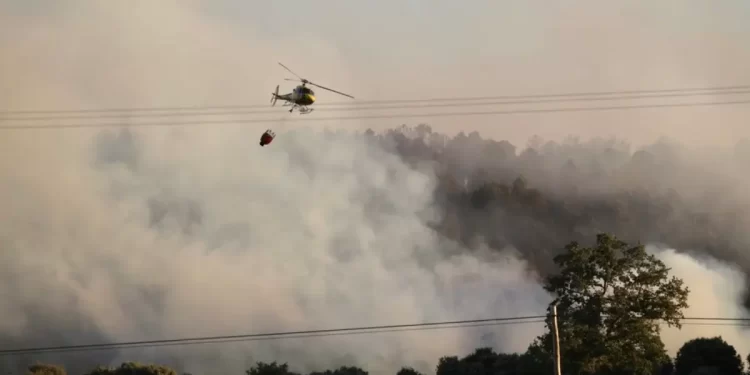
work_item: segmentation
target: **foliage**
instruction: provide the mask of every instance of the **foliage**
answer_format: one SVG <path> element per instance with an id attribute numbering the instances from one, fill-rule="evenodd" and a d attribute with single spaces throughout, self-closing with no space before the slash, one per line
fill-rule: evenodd
<path id="1" fill-rule="evenodd" d="M 257 362 L 255 366 L 250 369 L 246 371 L 246 375 L 298 375 L 297 373 L 289 371 L 288 364 L 286 363 L 280 364 L 275 361 L 270 363 L 261 362 Z"/>
<path id="2" fill-rule="evenodd" d="M 270 363 L 258 362 L 250 369 L 246 371 L 246 375 L 299 375 L 298 373 L 290 371 L 287 363 L 278 363 L 274 361 Z M 360 368 L 351 366 L 342 366 L 334 370 L 329 370 L 312 372 L 308 375 L 368 375 L 368 372 Z"/>
<path id="3" fill-rule="evenodd" d="M 649 374 L 660 373 L 664 367 L 669 365 L 669 359 L 659 335 L 659 322 L 679 327 L 683 309 L 687 307 L 688 290 L 680 279 L 668 276 L 669 269 L 652 255 L 647 254 L 643 246 L 632 246 L 610 235 L 598 234 L 595 247 L 582 247 L 574 241 L 565 247 L 566 252 L 553 259 L 560 268 L 560 273 L 547 278 L 545 289 L 556 294 L 557 298 L 552 304 L 558 303 L 558 322 L 560 334 L 563 368 L 566 373 L 593 374 Z M 552 351 L 552 338 L 549 332 L 535 340 L 530 349 L 536 351 L 541 356 L 549 356 Z"/>
<path id="4" fill-rule="evenodd" d="M 28 367 L 28 374 L 31 375 L 67 375 L 67 374 L 64 368 L 60 366 L 47 364 L 35 364 Z"/>
<path id="5" fill-rule="evenodd" d="M 723 375 L 743 375 L 744 365 L 740 356 L 733 347 L 719 336 L 710 338 L 696 338 L 685 343 L 678 352 L 675 361 L 675 365 L 676 375 L 691 375 L 695 370 L 702 369 L 705 371 L 712 369 Z"/>
<path id="6" fill-rule="evenodd" d="M 521 355 L 515 354 L 495 353 L 491 348 L 477 348 L 475 352 L 461 359 L 455 356 L 445 357 L 441 358 L 436 371 L 437 375 L 457 375 L 462 374 L 485 375 L 509 375 L 518 373 Z"/>
<path id="7" fill-rule="evenodd" d="M 410 367 L 403 367 L 398 371 L 396 375 L 424 375 Z"/>
<path id="8" fill-rule="evenodd" d="M 347 366 L 343 366 L 332 371 L 328 370 L 321 372 L 313 372 L 309 375 L 368 375 L 368 372 L 362 369 L 357 367 Z"/>
<path id="9" fill-rule="evenodd" d="M 149 364 L 149 365 L 132 362 L 125 362 L 127 363 L 122 363 L 120 367 L 114 368 L 105 367 L 101 366 L 91 371 L 86 375 L 178 375 L 173 369 L 165 366 Z"/>

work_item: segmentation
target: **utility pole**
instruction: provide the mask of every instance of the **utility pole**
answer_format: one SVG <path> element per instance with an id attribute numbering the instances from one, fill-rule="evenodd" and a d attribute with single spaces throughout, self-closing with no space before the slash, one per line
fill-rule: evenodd
<path id="1" fill-rule="evenodd" d="M 554 365 L 556 375 L 561 375 L 561 360 L 560 349 L 559 336 L 557 314 L 557 301 L 552 307 L 553 322 L 554 350 L 554 359 L 555 367 Z"/>

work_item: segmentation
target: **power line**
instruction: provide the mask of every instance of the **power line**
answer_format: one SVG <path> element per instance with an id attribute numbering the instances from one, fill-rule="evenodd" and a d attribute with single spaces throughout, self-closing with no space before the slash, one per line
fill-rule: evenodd
<path id="1" fill-rule="evenodd" d="M 744 323 L 693 323 L 689 322 L 687 323 L 681 323 L 682 325 L 695 326 L 713 326 L 711 327 L 718 326 L 741 327 L 750 327 L 750 324 L 746 322 Z"/>
<path id="2" fill-rule="evenodd" d="M 129 349 L 149 347 L 180 346 L 248 342 L 272 340 L 313 338 L 319 337 L 340 336 L 382 333 L 424 331 L 433 330 L 482 327 L 508 325 L 540 323 L 544 323 L 546 320 L 530 320 L 526 321 L 466 324 L 449 326 L 431 327 L 421 327 L 398 329 L 388 329 L 368 331 L 367 330 L 359 331 L 326 333 L 316 334 L 305 334 L 278 336 L 243 338 L 194 340 L 169 343 L 156 343 L 124 345 L 113 344 L 87 348 L 71 347 L 61 347 L 48 350 L 34 350 L 32 349 L 8 354 L 0 352 L 0 356 L 40 353 L 48 353 L 55 352 L 57 353 L 122 349 Z"/>
<path id="3" fill-rule="evenodd" d="M 332 117 L 314 117 L 283 119 L 250 119 L 210 120 L 174 122 L 116 123 L 87 123 L 54 125 L 50 124 L 36 125 L 16 125 L 0 126 L 0 130 L 64 129 L 73 128 L 125 127 L 163 127 L 211 125 L 224 124 L 273 123 L 281 121 L 288 122 L 351 120 L 378 119 L 417 118 L 465 116 L 499 115 L 576 112 L 624 110 L 687 107 L 701 107 L 746 104 L 750 103 L 750 99 L 744 100 L 717 102 L 704 102 L 657 104 L 650 104 L 596 107 L 568 107 L 545 109 L 525 109 L 498 111 L 451 112 L 439 113 L 368 115 Z"/>
<path id="4" fill-rule="evenodd" d="M 143 347 L 168 346 L 245 341 L 254 341 L 275 339 L 298 338 L 359 334 L 367 334 L 387 332 L 413 331 L 429 329 L 443 329 L 515 324 L 539 323 L 544 322 L 545 315 L 533 316 L 452 321 L 423 323 L 373 326 L 282 332 L 236 335 L 215 336 L 158 340 L 147 340 L 100 344 L 71 345 L 17 349 L 0 350 L 0 356 L 35 353 L 81 351 Z"/>
<path id="5" fill-rule="evenodd" d="M 708 93 L 703 92 L 695 93 L 681 93 L 649 95 L 632 95 L 601 97 L 559 98 L 509 101 L 510 100 L 469 103 L 463 100 L 455 103 L 430 103 L 418 105 L 411 104 L 391 106 L 377 106 L 369 105 L 348 107 L 328 108 L 324 109 L 325 112 L 332 111 L 349 111 L 426 108 L 453 107 L 479 106 L 525 104 L 533 104 L 576 101 L 583 102 L 660 98 L 714 95 L 735 95 L 750 94 L 749 90 Z M 166 117 L 221 116 L 246 114 L 281 113 L 278 109 L 253 110 L 249 109 L 238 109 L 238 110 L 214 112 L 204 112 L 200 113 L 192 112 L 141 113 L 93 114 L 68 115 L 64 116 L 14 117 L 0 117 L 0 121 L 26 121 L 88 119 L 123 118 Z M 316 104 L 317 106 L 326 103 Z"/>
<path id="6" fill-rule="evenodd" d="M 750 318 L 723 318 L 695 317 L 686 317 L 681 319 L 682 320 L 688 320 L 709 321 L 737 321 L 750 322 Z"/>
<path id="7" fill-rule="evenodd" d="M 750 89 L 750 85 L 736 85 L 734 86 L 722 86 L 691 88 L 645 90 L 594 91 L 586 92 L 575 92 L 550 94 L 512 95 L 492 96 L 454 97 L 413 99 L 379 100 L 370 100 L 365 102 L 372 104 L 413 103 L 426 102 L 451 101 L 465 101 L 511 99 L 558 98 L 567 97 L 636 94 L 650 94 L 701 91 L 708 92 L 712 91 L 743 90 Z M 9 110 L 0 112 L 0 115 L 45 114 L 126 112 L 175 111 L 189 111 L 235 109 L 264 108 L 268 105 L 225 105 L 223 106 L 193 106 L 171 107 L 143 107 L 69 110 Z M 352 105 L 351 101 L 345 102 L 330 102 L 315 104 L 319 107 L 325 106 Z"/>
<path id="8" fill-rule="evenodd" d="M 174 346 L 259 341 L 285 339 L 292 339 L 367 334 L 465 328 L 507 325 L 541 323 L 546 322 L 547 315 L 534 316 L 466 320 L 439 322 L 342 328 L 253 334 L 217 336 L 208 336 L 178 339 L 150 340 L 95 344 L 69 345 L 0 350 L 0 356 L 57 352 L 73 352 L 151 347 Z M 713 322 L 685 322 L 681 325 L 704 326 L 716 326 L 745 327 L 749 326 L 750 318 L 692 317 L 681 318 L 682 321 L 715 321 Z M 722 321 L 730 323 L 717 323 L 717 321 Z"/>

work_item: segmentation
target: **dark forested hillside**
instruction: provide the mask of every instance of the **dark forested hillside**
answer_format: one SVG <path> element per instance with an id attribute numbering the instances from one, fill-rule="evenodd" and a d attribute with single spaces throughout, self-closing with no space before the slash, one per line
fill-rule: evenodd
<path id="1" fill-rule="evenodd" d="M 583 241 L 598 232 L 617 233 L 622 239 L 669 246 L 679 250 L 706 254 L 740 265 L 744 271 L 750 270 L 750 258 L 743 255 L 750 246 L 750 233 L 745 230 L 750 224 L 750 185 L 745 176 L 746 165 L 750 165 L 750 142 L 741 139 L 734 148 L 705 155 L 664 139 L 645 147 L 634 149 L 624 142 L 616 139 L 595 139 L 584 141 L 571 137 L 563 142 L 545 141 L 536 136 L 523 148 L 501 140 L 485 139 L 477 132 L 450 137 L 433 131 L 428 125 L 420 125 L 414 128 L 403 127 L 378 134 L 368 129 L 366 137 L 394 151 L 413 166 L 428 165 L 436 171 L 438 182 L 436 202 L 444 215 L 436 227 L 442 234 L 471 247 L 481 238 L 493 248 L 514 247 L 543 272 L 550 272 L 551 260 L 561 243 L 571 240 Z"/>

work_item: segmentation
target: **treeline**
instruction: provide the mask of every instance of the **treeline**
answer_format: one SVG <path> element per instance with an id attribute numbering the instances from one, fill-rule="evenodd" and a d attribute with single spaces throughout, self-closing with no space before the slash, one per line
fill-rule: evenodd
<path id="1" fill-rule="evenodd" d="M 719 337 L 697 338 L 684 344 L 674 361 L 667 362 L 659 374 L 690 375 L 749 375 L 750 371 L 744 372 L 744 364 L 734 347 Z M 463 357 L 447 356 L 440 359 L 435 371 L 435 375 L 517 375 L 552 374 L 552 367 L 541 371 L 530 353 L 496 353 L 490 348 L 478 348 L 472 353 Z M 179 375 L 175 370 L 166 366 L 134 363 L 130 362 L 114 368 L 100 367 L 89 372 L 84 375 Z M 289 363 L 259 362 L 245 372 L 245 375 L 304 375 L 290 369 Z M 355 366 L 344 366 L 331 370 L 311 372 L 307 375 L 369 375 L 368 370 Z M 29 367 L 28 375 L 68 375 L 62 366 L 39 364 Z M 399 369 L 396 375 L 427 375 L 409 367 Z M 604 374 L 626 374 L 622 372 L 600 372 Z M 746 358 L 750 364 L 750 354 Z M 571 372 L 563 371 L 564 375 Z"/>
<path id="2" fill-rule="evenodd" d="M 573 240 L 553 259 L 558 271 L 546 277 L 544 287 L 556 298 L 550 303 L 557 305 L 563 373 L 587 375 L 687 375 L 708 374 L 739 375 L 744 373 L 744 363 L 734 347 L 719 337 L 694 339 L 684 344 L 675 358 L 670 358 L 660 337 L 660 323 L 680 327 L 689 292 L 680 279 L 669 275 L 669 268 L 654 256 L 647 253 L 642 245 L 631 245 L 611 235 L 599 233 L 588 247 Z M 436 375 L 521 374 L 551 374 L 553 367 L 553 339 L 548 320 L 546 333 L 536 338 L 522 354 L 495 353 L 490 348 L 481 348 L 462 358 L 455 356 L 441 358 L 435 370 Z M 172 375 L 176 372 L 165 367 L 127 363 L 118 368 L 97 368 L 88 375 L 145 375 L 149 374 Z M 298 375 L 285 363 L 258 363 L 247 371 L 247 375 Z M 329 375 L 368 374 L 367 370 L 356 367 L 341 367 L 337 369 L 310 373 L 310 375 Z M 41 365 L 30 368 L 33 374 L 62 375 L 62 368 Z M 414 369 L 402 368 L 397 375 L 418 374 Z"/>

